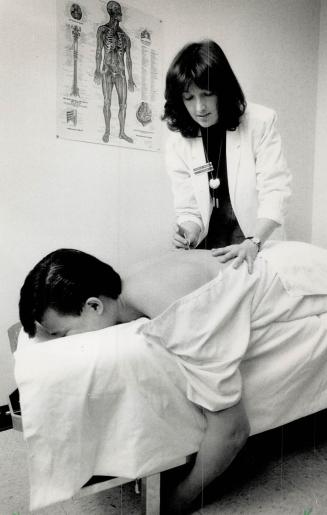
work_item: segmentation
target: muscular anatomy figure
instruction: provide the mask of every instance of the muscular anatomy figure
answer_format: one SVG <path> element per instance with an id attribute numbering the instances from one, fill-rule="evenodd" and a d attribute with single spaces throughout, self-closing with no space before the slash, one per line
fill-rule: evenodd
<path id="1" fill-rule="evenodd" d="M 94 80 L 96 84 L 102 83 L 102 87 L 104 99 L 104 105 L 103 110 L 105 122 L 105 132 L 103 136 L 103 141 L 108 143 L 110 132 L 111 105 L 112 92 L 114 85 L 117 91 L 119 106 L 119 111 L 118 115 L 120 128 L 119 137 L 131 143 L 134 141 L 124 133 L 127 102 L 127 84 L 125 74 L 125 53 L 126 55 L 126 64 L 128 75 L 128 89 L 133 93 L 135 85 L 132 76 L 132 62 L 130 52 L 131 43 L 129 37 L 122 29 L 119 24 L 122 18 L 122 13 L 120 3 L 113 1 L 109 1 L 107 5 L 107 9 L 110 19 L 108 23 L 99 27 L 97 33 L 96 68 L 94 75 Z"/>

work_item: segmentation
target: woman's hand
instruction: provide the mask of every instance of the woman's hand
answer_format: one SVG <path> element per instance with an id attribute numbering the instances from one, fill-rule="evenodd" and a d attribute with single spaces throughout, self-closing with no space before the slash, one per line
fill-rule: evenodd
<path id="1" fill-rule="evenodd" d="M 180 225 L 176 225 L 175 229 L 175 233 L 173 239 L 173 243 L 176 248 L 188 249 L 191 247 L 195 247 L 198 242 L 201 230 L 199 225 L 194 222 L 188 221 L 190 222 L 184 222 Z"/>
<path id="2" fill-rule="evenodd" d="M 250 239 L 246 239 L 240 244 L 235 244 L 221 248 L 216 249 L 212 249 L 212 255 L 220 258 L 219 261 L 224 263 L 232 259 L 235 259 L 233 266 L 236 270 L 240 266 L 243 261 L 246 261 L 248 266 L 248 270 L 250 274 L 253 272 L 253 265 L 258 253 L 258 246 Z"/>

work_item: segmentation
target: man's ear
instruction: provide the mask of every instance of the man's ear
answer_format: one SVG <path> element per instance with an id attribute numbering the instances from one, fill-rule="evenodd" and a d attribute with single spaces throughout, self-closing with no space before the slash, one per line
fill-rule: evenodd
<path id="1" fill-rule="evenodd" d="M 103 314 L 104 308 L 102 301 L 97 297 L 91 297 L 87 299 L 84 305 L 84 309 L 87 310 L 96 312 L 99 315 Z"/>

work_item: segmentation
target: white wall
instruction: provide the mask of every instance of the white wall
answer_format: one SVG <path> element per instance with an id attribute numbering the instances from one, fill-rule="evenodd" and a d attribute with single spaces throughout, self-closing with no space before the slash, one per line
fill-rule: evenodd
<path id="1" fill-rule="evenodd" d="M 327 248 L 327 149 L 327 53 L 327 0 L 322 0 L 321 7 L 320 30 L 319 57 L 319 74 L 317 104 L 316 137 L 314 179 L 313 206 L 312 237 L 312 242 Z"/>
<path id="2" fill-rule="evenodd" d="M 169 246 L 173 215 L 171 194 L 163 166 L 163 154 L 133 150 L 121 150 L 99 145 L 59 140 L 55 138 L 56 52 L 55 3 L 51 0 L 3 0 L 0 4 L 1 121 L 0 148 L 1 175 L 0 180 L 0 228 L 1 232 L 0 281 L 2 292 L 0 303 L 0 403 L 5 403 L 7 394 L 14 386 L 11 358 L 6 337 L 6 328 L 16 321 L 19 289 L 26 274 L 35 263 L 49 251 L 64 246 L 83 249 L 109 261 L 121 271 L 125 271 L 129 263 L 162 251 Z M 215 38 L 223 47 L 249 99 L 275 108 L 278 112 L 285 150 L 290 166 L 295 174 L 293 202 L 289 219 L 289 233 L 292 238 L 309 240 L 311 236 L 312 177 L 319 33 L 319 0 L 151 0 L 130 0 L 129 5 L 149 11 L 163 20 L 163 71 L 167 67 L 174 54 L 186 42 L 207 37 Z"/>

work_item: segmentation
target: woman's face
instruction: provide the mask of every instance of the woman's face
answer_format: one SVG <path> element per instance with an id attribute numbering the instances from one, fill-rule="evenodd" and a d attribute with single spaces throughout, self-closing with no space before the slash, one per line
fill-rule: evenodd
<path id="1" fill-rule="evenodd" d="M 192 119 L 202 127 L 205 128 L 212 126 L 218 122 L 218 97 L 210 91 L 198 88 L 193 82 L 186 91 L 183 92 L 182 96 L 183 102 Z"/>

